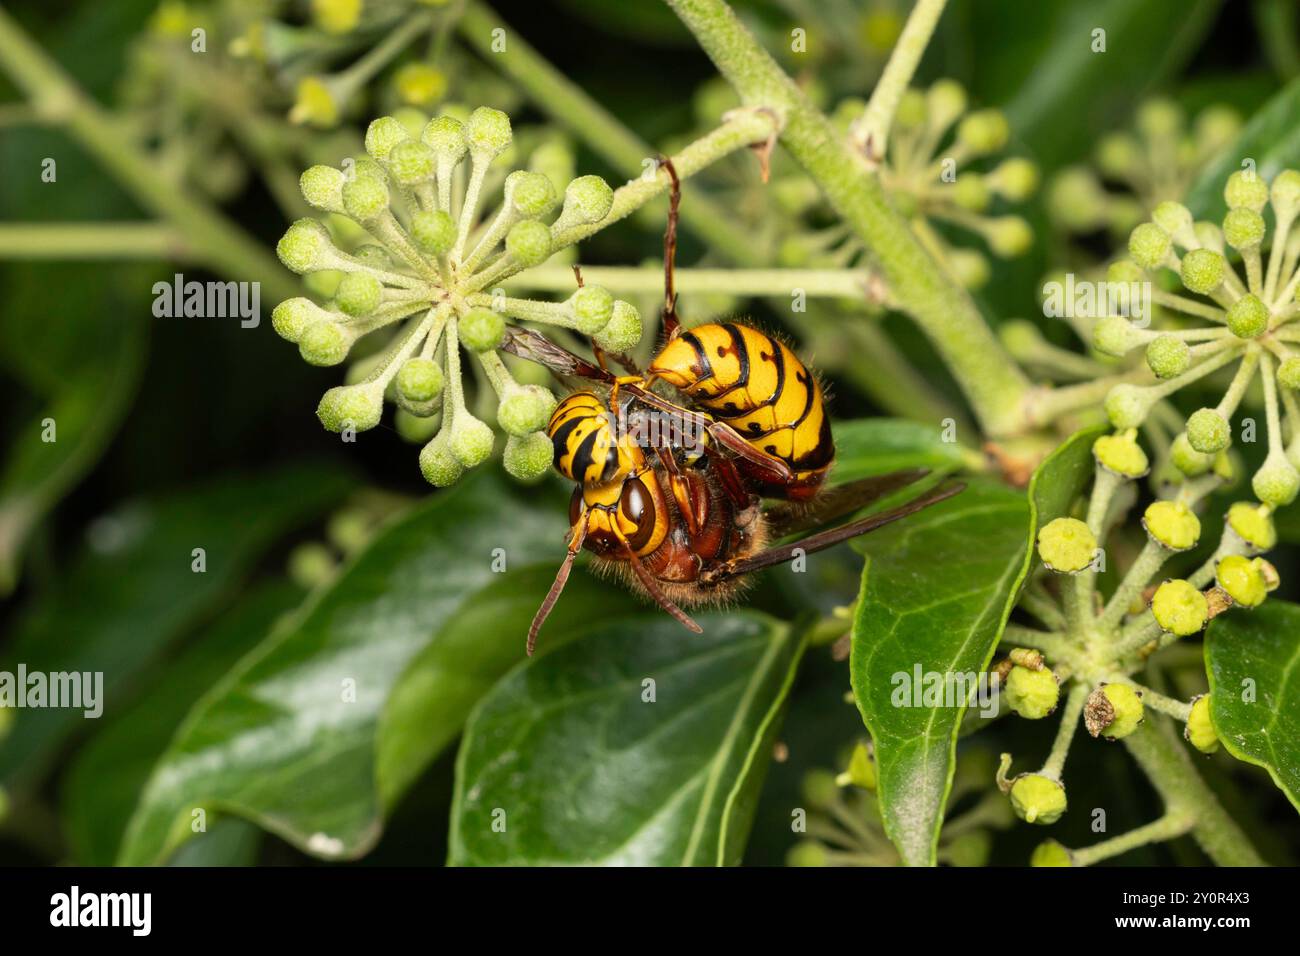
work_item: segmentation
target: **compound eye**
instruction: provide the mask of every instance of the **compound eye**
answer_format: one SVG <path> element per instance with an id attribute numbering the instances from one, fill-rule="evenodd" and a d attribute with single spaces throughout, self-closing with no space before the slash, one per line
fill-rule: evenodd
<path id="1" fill-rule="evenodd" d="M 574 489 L 569 506 L 569 521 L 571 527 L 576 526 L 581 518 L 582 512 L 583 500 L 582 487 L 579 486 Z"/>
<path id="2" fill-rule="evenodd" d="M 633 550 L 637 551 L 649 541 L 656 525 L 656 517 L 653 499 L 643 482 L 637 478 L 630 478 L 625 481 L 620 498 L 620 511 L 623 517 L 637 528 L 635 532 L 627 541 Z"/>

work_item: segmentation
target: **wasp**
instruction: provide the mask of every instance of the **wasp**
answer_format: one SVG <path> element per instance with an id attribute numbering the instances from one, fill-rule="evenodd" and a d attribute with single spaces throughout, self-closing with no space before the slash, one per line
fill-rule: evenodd
<path id="1" fill-rule="evenodd" d="M 592 551 L 597 569 L 620 578 L 694 632 L 702 629 L 681 607 L 730 601 L 753 572 L 815 552 L 896 521 L 962 491 L 960 483 L 940 484 L 903 505 L 783 544 L 770 544 L 870 505 L 924 477 L 923 468 L 897 472 L 822 491 L 836 454 L 823 389 L 815 374 L 779 339 L 741 322 L 711 323 L 684 330 L 677 315 L 674 268 L 680 183 L 669 161 L 662 160 L 670 175 L 671 190 L 665 242 L 664 343 L 642 373 L 627 356 L 615 357 L 629 374 L 614 375 L 598 348 L 594 364 L 530 330 L 511 327 L 504 349 L 544 365 L 561 377 L 575 377 L 606 386 L 607 397 L 583 388 L 561 400 L 548 423 L 556 471 L 575 483 L 569 509 L 570 529 L 564 561 L 528 632 L 527 651 L 532 655 L 542 625 L 560 596 L 579 552 Z M 650 388 L 661 380 L 685 396 L 681 402 L 664 398 Z M 765 511 L 763 499 L 784 499 Z"/>

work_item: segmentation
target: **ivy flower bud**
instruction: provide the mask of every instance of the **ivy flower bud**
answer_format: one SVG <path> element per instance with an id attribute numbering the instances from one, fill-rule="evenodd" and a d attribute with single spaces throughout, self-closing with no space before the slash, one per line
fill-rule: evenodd
<path id="1" fill-rule="evenodd" d="M 538 431 L 522 436 L 512 434 L 507 439 L 503 455 L 503 465 L 508 474 L 520 481 L 527 482 L 534 481 L 544 476 L 550 469 L 553 457 L 553 446 L 551 440 L 544 431 Z"/>
<path id="2" fill-rule="evenodd" d="M 381 163 L 386 161 L 394 147 L 409 139 L 409 131 L 400 120 L 392 116 L 382 116 L 372 121 L 367 128 L 364 140 L 365 150 L 372 158 Z"/>
<path id="3" fill-rule="evenodd" d="M 1092 446 L 1092 452 L 1099 465 L 1111 472 L 1126 478 L 1140 478 L 1149 471 L 1149 461 L 1147 455 L 1132 435 L 1126 432 L 1122 434 L 1104 435 L 1097 439 Z"/>
<path id="4" fill-rule="evenodd" d="M 981 212 L 987 209 L 992 199 L 991 193 L 983 176 L 975 172 L 963 172 L 951 186 L 951 194 L 953 202 L 958 206 L 966 210 L 974 212 Z"/>
<path id="5" fill-rule="evenodd" d="M 918 129 L 926 123 L 929 116 L 927 97 L 921 91 L 914 89 L 906 89 L 901 96 L 895 114 L 894 122 L 901 129 Z"/>
<path id="6" fill-rule="evenodd" d="M 546 224 L 536 220 L 524 220 L 514 225 L 506 236 L 505 247 L 507 253 L 523 266 L 528 267 L 539 265 L 550 256 L 552 248 L 552 238 L 550 229 Z"/>
<path id="7" fill-rule="evenodd" d="M 1300 211 L 1300 171 L 1292 169 L 1282 170 L 1274 179 L 1270 189 L 1270 200 L 1276 216 L 1281 220 L 1293 219 Z"/>
<path id="8" fill-rule="evenodd" d="M 1105 410 L 1113 426 L 1118 429 L 1123 430 L 1140 426 L 1145 419 L 1152 404 L 1152 400 L 1149 390 L 1127 383 L 1121 383 L 1111 389 L 1104 402 Z"/>
<path id="9" fill-rule="evenodd" d="M 1270 453 L 1252 478 L 1252 489 L 1259 500 L 1276 508 L 1291 504 L 1300 489 L 1300 473 L 1284 454 L 1279 450 Z"/>
<path id="10" fill-rule="evenodd" d="M 487 352 L 499 348 L 504 341 L 506 333 L 506 323 L 498 313 L 484 308 L 475 308 L 458 320 L 457 325 L 461 343 L 473 352 Z"/>
<path id="11" fill-rule="evenodd" d="M 1214 456 L 1205 454 L 1197 451 L 1192 447 L 1186 433 L 1179 434 L 1171 445 L 1170 454 L 1170 460 L 1178 470 L 1188 477 L 1194 477 L 1205 473 L 1211 468 L 1215 461 Z"/>
<path id="12" fill-rule="evenodd" d="M 1151 608 L 1155 619 L 1163 630 L 1180 637 L 1192 635 L 1200 631 L 1208 621 L 1208 601 L 1203 593 L 1186 580 L 1176 579 L 1163 582 L 1153 594 Z"/>
<path id="13" fill-rule="evenodd" d="M 1037 166 L 1030 160 L 1019 157 L 1013 157 L 1005 160 L 997 166 L 987 178 L 989 185 L 1007 200 L 1014 203 L 1022 202 L 1031 197 L 1038 188 L 1039 180 L 1039 172 Z"/>
<path id="14" fill-rule="evenodd" d="M 1003 113 L 995 109 L 984 109 L 968 114 L 960 123 L 957 130 L 957 140 L 964 145 L 975 155 L 984 155 L 999 151 L 1006 146 L 1009 136 L 1009 126 Z"/>
<path id="15" fill-rule="evenodd" d="M 1133 327 L 1126 317 L 1115 315 L 1107 315 L 1099 318 L 1094 325 L 1093 334 L 1093 345 L 1099 352 L 1116 357 L 1122 357 L 1145 341 L 1142 332 Z"/>
<path id="16" fill-rule="evenodd" d="M 465 467 L 456 456 L 452 453 L 447 435 L 447 429 L 444 429 L 422 448 L 419 457 L 419 466 L 424 477 L 434 487 L 447 487 L 455 483 L 465 471 Z"/>
<path id="17" fill-rule="evenodd" d="M 876 769 L 870 750 L 866 744 L 859 741 L 852 750 L 846 769 L 835 778 L 836 785 L 840 787 L 853 786 L 872 792 L 876 790 L 878 781 Z"/>
<path id="18" fill-rule="evenodd" d="M 425 106 L 437 102 L 445 95 L 448 84 L 446 74 L 434 67 L 421 61 L 413 61 L 402 66 L 394 76 L 394 85 L 401 100 L 405 103 L 415 106 Z"/>
<path id="19" fill-rule="evenodd" d="M 1184 237 L 1193 238 L 1193 218 L 1189 209 L 1183 204 L 1172 201 L 1163 201 L 1157 205 L 1152 214 L 1152 221 L 1170 236 L 1180 240 Z"/>
<path id="20" fill-rule="evenodd" d="M 362 13 L 363 0 L 312 0 L 311 4 L 313 21 L 324 32 L 332 34 L 345 34 L 356 28 Z"/>
<path id="21" fill-rule="evenodd" d="M 315 165 L 304 171 L 300 178 L 299 185 L 305 200 L 313 207 L 331 212 L 343 212 L 342 191 L 345 179 L 341 170 L 326 165 Z"/>
<path id="22" fill-rule="evenodd" d="M 1215 454 L 1227 448 L 1231 442 L 1231 426 L 1225 417 L 1214 408 L 1202 408 L 1192 414 L 1187 420 L 1186 431 L 1191 446 L 1197 451 L 1208 454 Z"/>
<path id="23" fill-rule="evenodd" d="M 613 202 L 613 191 L 603 178 L 593 175 L 587 175 L 573 179 L 566 188 L 561 217 L 567 221 L 578 224 L 591 224 L 603 220 L 609 212 Z"/>
<path id="24" fill-rule="evenodd" d="M 1027 221 L 1015 215 L 996 218 L 988 222 L 985 229 L 985 235 L 992 251 L 1001 258 L 1013 258 L 1021 255 L 1029 249 L 1033 240 L 1033 232 Z"/>
<path id="25" fill-rule="evenodd" d="M 449 445 L 452 454 L 466 468 L 473 468 L 485 461 L 491 454 L 494 441 L 494 436 L 491 427 L 462 409 L 456 416 L 452 426 Z"/>
<path id="26" fill-rule="evenodd" d="M 1236 137 L 1241 128 L 1241 119 L 1237 111 L 1230 107 L 1222 105 L 1213 105 L 1203 110 L 1197 117 L 1195 125 L 1196 141 L 1203 154 L 1208 154 L 1216 151 Z"/>
<path id="27" fill-rule="evenodd" d="M 1037 540 L 1039 554 L 1045 566 L 1050 570 L 1063 573 L 1076 573 L 1088 567 L 1093 559 L 1097 544 L 1095 536 L 1085 523 L 1075 518 L 1061 517 L 1053 520 L 1039 530 Z"/>
<path id="28" fill-rule="evenodd" d="M 1039 844 L 1032 853 L 1030 860 L 1030 867 L 1070 867 L 1074 865 L 1069 850 L 1056 840 L 1048 840 Z"/>
<path id="29" fill-rule="evenodd" d="M 1184 736 L 1198 751 L 1208 754 L 1216 752 L 1220 746 L 1220 742 L 1210 717 L 1210 695 L 1204 694 L 1192 699 L 1190 712 L 1184 730 Z"/>
<path id="30" fill-rule="evenodd" d="M 413 357 L 406 360 L 399 369 L 395 379 L 395 386 L 400 396 L 415 404 L 422 404 L 430 402 L 440 396 L 444 387 L 444 374 L 440 365 L 430 359 L 419 357 Z"/>
<path id="31" fill-rule="evenodd" d="M 1163 265 L 1172 247 L 1171 236 L 1156 224 L 1148 222 L 1139 225 L 1131 232 L 1128 248 L 1133 260 L 1140 266 L 1146 269 L 1153 269 Z"/>
<path id="32" fill-rule="evenodd" d="M 1268 328 L 1270 313 L 1268 307 L 1254 294 L 1247 293 L 1231 305 L 1227 311 L 1227 324 L 1230 331 L 1239 338 L 1248 339 L 1257 337 Z"/>
<path id="33" fill-rule="evenodd" d="M 1225 216 L 1223 223 L 1223 235 L 1228 245 L 1235 249 L 1241 250 L 1257 248 L 1263 240 L 1266 230 L 1265 221 L 1260 213 L 1251 209 L 1237 208 L 1229 211 Z"/>
<path id="34" fill-rule="evenodd" d="M 1059 682 L 1054 673 L 1047 667 L 1034 669 L 1016 664 L 1009 670 L 1002 693 L 1012 711 L 1027 719 L 1041 719 L 1055 710 L 1059 697 Z"/>
<path id="35" fill-rule="evenodd" d="M 295 91 L 295 102 L 289 113 L 289 120 L 296 124 L 304 124 L 320 129 L 329 129 L 339 122 L 340 105 L 333 91 L 325 80 L 318 76 L 307 76 L 298 81 Z"/>
<path id="36" fill-rule="evenodd" d="M 1218 252 L 1222 254 L 1225 248 L 1222 232 L 1217 224 L 1207 221 L 1197 221 L 1194 226 L 1195 237 L 1202 247 Z"/>
<path id="37" fill-rule="evenodd" d="M 1230 175 L 1225 184 L 1224 199 L 1230 209 L 1246 209 L 1256 212 L 1261 211 L 1269 199 L 1269 191 L 1262 178 L 1255 173 L 1245 170 L 1240 170 Z"/>
<path id="38" fill-rule="evenodd" d="M 611 318 L 604 328 L 595 333 L 593 337 L 595 344 L 608 353 L 619 355 L 630 352 L 641 340 L 643 333 L 643 325 L 640 313 L 632 304 L 623 300 L 614 300 Z"/>
<path id="39" fill-rule="evenodd" d="M 1050 216 L 1068 229 L 1075 232 L 1087 232 L 1101 227 L 1105 223 L 1101 212 L 1107 204 L 1107 194 L 1091 170 L 1085 167 L 1068 167 L 1055 175 L 1051 182 L 1047 197 Z"/>
<path id="40" fill-rule="evenodd" d="M 615 300 L 607 290 L 599 286 L 588 285 L 577 290 L 569 299 L 569 304 L 575 317 L 575 326 L 578 331 L 587 336 L 592 336 L 604 329 L 612 319 Z"/>
<path id="41" fill-rule="evenodd" d="M 353 342 L 352 336 L 337 322 L 327 320 L 314 322 L 303 331 L 298 340 L 301 357 L 310 365 L 325 367 L 339 365 L 347 356 Z"/>
<path id="42" fill-rule="evenodd" d="M 342 312 L 353 317 L 368 315 L 378 307 L 382 291 L 382 286 L 378 279 L 368 273 L 355 272 L 345 274 L 340 281 L 335 294 L 335 300 Z"/>
<path id="43" fill-rule="evenodd" d="M 1277 375 L 1277 381 L 1281 387 L 1294 390 L 1300 388 L 1300 357 L 1290 357 L 1282 361 L 1279 365 Z"/>
<path id="44" fill-rule="evenodd" d="M 525 385 L 509 391 L 500 401 L 497 411 L 498 422 L 506 433 L 517 436 L 523 436 L 540 430 L 545 427 L 558 402 L 548 389 L 538 385 Z"/>
<path id="45" fill-rule="evenodd" d="M 827 848 L 818 842 L 811 840 L 801 840 L 786 853 L 785 862 L 787 866 L 799 868 L 820 868 L 828 865 L 829 859 Z"/>
<path id="46" fill-rule="evenodd" d="M 539 173 L 524 171 L 515 171 L 507 177 L 505 185 L 505 195 L 517 213 L 524 218 L 537 218 L 550 211 L 554 206 L 557 200 L 555 189 L 547 177 Z"/>
<path id="47" fill-rule="evenodd" d="M 966 92 L 959 82 L 944 77 L 932 84 L 924 95 L 925 107 L 929 114 L 930 121 L 937 127 L 946 128 L 955 121 L 966 111 L 968 103 Z"/>
<path id="48" fill-rule="evenodd" d="M 337 386 L 328 390 L 322 398 L 317 409 L 317 417 L 325 428 L 332 432 L 341 432 L 349 426 L 358 432 L 369 430 L 378 424 L 382 415 L 383 401 L 383 389 L 374 384 L 366 384 Z"/>
<path id="49" fill-rule="evenodd" d="M 457 235 L 457 227 L 450 214 L 442 210 L 421 210 L 411 214 L 410 235 L 415 244 L 426 254 L 437 256 L 447 253 L 454 245 Z"/>
<path id="50" fill-rule="evenodd" d="M 1180 269 L 1180 278 L 1185 288 L 1194 293 L 1208 295 L 1216 291 L 1222 286 L 1227 270 L 1226 260 L 1221 253 L 1209 248 L 1199 248 L 1188 251 L 1181 260 Z"/>
<path id="51" fill-rule="evenodd" d="M 1184 551 L 1196 545 L 1200 534 L 1200 523 L 1197 517 L 1183 501 L 1154 501 L 1145 510 L 1142 523 L 1149 537 L 1165 548 L 1174 551 Z"/>
<path id="52" fill-rule="evenodd" d="M 328 231 L 321 223 L 313 219 L 305 218 L 296 221 L 291 225 L 277 245 L 277 254 L 284 265 L 295 273 L 302 274 L 323 268 L 328 252 L 332 250 L 332 244 Z"/>
<path id="53" fill-rule="evenodd" d="M 475 109 L 465 125 L 465 137 L 470 150 L 491 157 L 497 156 L 511 145 L 513 137 L 510 119 L 505 113 L 495 109 L 481 106 Z"/>
<path id="54" fill-rule="evenodd" d="M 425 144 L 416 140 L 407 140 L 394 145 L 388 155 L 388 168 L 396 182 L 405 186 L 412 186 L 432 179 L 435 167 L 435 157 L 433 151 Z"/>
<path id="55" fill-rule="evenodd" d="M 1009 794 L 1012 806 L 1017 816 L 1030 824 L 1049 825 L 1058 821 L 1067 809 L 1066 789 L 1059 781 L 1038 773 L 1026 773 L 1017 777 L 1013 783 Z"/>
<path id="56" fill-rule="evenodd" d="M 1146 352 L 1146 361 L 1148 366 L 1157 377 L 1163 380 L 1173 378 L 1187 370 L 1191 362 L 1191 347 L 1184 341 L 1171 335 L 1165 334 L 1158 336 L 1149 343 Z"/>
<path id="57" fill-rule="evenodd" d="M 439 162 L 445 162 L 454 167 L 464 156 L 468 150 L 464 126 L 461 122 L 452 117 L 444 115 L 431 120 L 424 129 L 421 138 L 424 143 L 432 149 Z"/>
<path id="58" fill-rule="evenodd" d="M 305 297 L 295 297 L 279 303 L 272 312 L 272 325 L 277 334 L 288 341 L 297 343 L 308 326 L 316 322 L 330 319 L 330 313 Z"/>
<path id="59" fill-rule="evenodd" d="M 1110 741 L 1122 739 L 1133 733 L 1144 719 L 1144 707 L 1140 693 L 1129 685 L 1116 683 L 1103 683 L 1089 695 L 1084 707 L 1084 725 L 1093 738 L 1104 735 Z"/>
<path id="60" fill-rule="evenodd" d="M 1269 551 L 1277 544 L 1277 532 L 1268 506 L 1259 506 L 1245 501 L 1232 504 L 1228 510 L 1226 518 L 1227 525 L 1239 538 L 1253 549 L 1260 551 Z"/>
<path id="61" fill-rule="evenodd" d="M 365 223 L 372 221 L 388 210 L 390 198 L 386 182 L 374 177 L 358 175 L 345 183 L 342 189 L 343 204 L 347 214 L 358 222 Z"/>
<path id="62" fill-rule="evenodd" d="M 948 264 L 957 280 L 964 288 L 977 289 L 985 285 L 991 275 L 988 261 L 985 256 L 973 249 L 952 248 L 948 254 Z"/>
<path id="63" fill-rule="evenodd" d="M 1141 160 L 1141 147 L 1132 135 L 1122 132 L 1105 135 L 1099 143 L 1096 152 L 1096 161 L 1098 166 L 1107 177 L 1119 180 L 1126 179 Z"/>
<path id="64" fill-rule="evenodd" d="M 1228 594 L 1236 604 L 1249 608 L 1255 607 L 1262 603 L 1267 596 L 1269 579 L 1263 567 L 1266 562 L 1261 558 L 1249 558 L 1239 555 L 1229 555 L 1220 560 L 1216 568 L 1216 582 L 1220 588 Z"/>

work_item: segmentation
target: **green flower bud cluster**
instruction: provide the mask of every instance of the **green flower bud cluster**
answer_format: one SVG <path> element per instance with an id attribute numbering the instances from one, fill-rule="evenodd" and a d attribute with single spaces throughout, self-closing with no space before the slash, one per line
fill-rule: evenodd
<path id="1" fill-rule="evenodd" d="M 1007 148 L 1011 132 L 1005 114 L 995 109 L 969 110 L 966 91 L 956 82 L 944 78 L 925 90 L 908 90 L 900 103 L 880 176 L 896 205 L 936 242 L 955 277 L 974 288 L 989 275 L 987 261 L 979 251 L 951 247 L 924 223 L 931 219 L 955 224 L 977 235 L 997 258 L 1013 258 L 1026 253 L 1033 241 L 1032 229 L 1023 217 L 1003 211 L 1009 206 L 1027 201 L 1039 186 L 1039 171 L 1033 162 L 1020 157 L 1005 157 L 982 173 L 970 165 L 977 161 L 984 165 Z"/>
<path id="2" fill-rule="evenodd" d="M 1115 238 L 1129 233 L 1147 215 L 1151 215 L 1171 235 L 1193 225 L 1177 210 L 1159 208 L 1171 196 L 1182 196 L 1214 154 L 1236 136 L 1242 121 L 1233 109 L 1223 106 L 1208 106 L 1189 124 L 1183 110 L 1169 100 L 1155 99 L 1143 104 L 1137 112 L 1134 130 L 1107 134 L 1099 142 L 1090 165 L 1071 166 L 1054 175 L 1047 193 L 1048 214 L 1058 230 L 1079 236 L 1106 230 Z M 1158 238 L 1148 235 L 1149 251 L 1158 251 Z"/>
<path id="3" fill-rule="evenodd" d="M 1157 204 L 1149 221 L 1136 225 L 1129 238 L 1129 260 L 1111 269 L 1149 283 L 1161 308 L 1181 321 L 1178 328 L 1165 331 L 1138 327 L 1121 316 L 1102 317 L 1094 326 L 1094 345 L 1103 353 L 1120 357 L 1145 346 L 1147 365 L 1160 381 L 1148 386 L 1126 383 L 1115 385 L 1105 399 L 1105 411 L 1116 428 L 1129 429 L 1142 425 L 1156 405 L 1187 386 L 1223 382 L 1219 403 L 1195 410 L 1167 448 L 1167 460 L 1187 478 L 1213 470 L 1226 475 L 1234 469 L 1225 454 L 1234 442 L 1233 418 L 1258 377 L 1262 383 L 1269 453 L 1250 481 L 1258 501 L 1275 508 L 1290 504 L 1300 491 L 1300 357 L 1291 351 L 1300 337 L 1300 268 L 1286 250 L 1298 236 L 1293 230 L 1300 215 L 1300 170 L 1283 170 L 1269 183 L 1252 170 L 1243 169 L 1228 176 L 1223 193 L 1228 211 L 1221 224 L 1193 221 L 1187 208 L 1170 200 Z M 1178 294 L 1162 291 L 1161 283 L 1176 279 L 1183 287 Z M 1241 270 L 1230 264 L 1228 254 L 1241 260 Z"/>
<path id="4" fill-rule="evenodd" d="M 466 114 L 453 110 L 430 120 L 411 108 L 372 121 L 365 132 L 365 153 L 336 167 L 317 165 L 303 172 L 300 183 L 305 201 L 328 218 L 293 222 L 276 248 L 282 262 L 328 299 L 323 305 L 303 296 L 279 303 L 271 319 L 276 332 L 297 345 L 305 361 L 318 365 L 341 365 L 364 336 L 386 337 L 388 341 L 352 365 L 345 383 L 326 392 L 316 412 L 325 428 L 349 435 L 378 426 L 386 401 L 397 408 L 394 426 L 401 436 L 423 444 L 419 467 L 432 484 L 444 486 L 491 456 L 495 443 L 492 427 L 470 412 L 461 362 L 476 361 L 496 398 L 496 423 L 506 435 L 504 466 L 521 481 L 539 478 L 549 470 L 552 451 L 545 429 L 557 400 L 547 387 L 517 382 L 504 354 L 513 321 L 526 320 L 576 331 L 610 352 L 627 353 L 642 339 L 642 321 L 637 309 L 596 285 L 582 285 L 561 303 L 507 298 L 497 288 L 514 274 L 540 264 L 572 239 L 572 230 L 602 222 L 612 210 L 613 191 L 600 176 L 579 176 L 560 191 L 547 173 L 531 168 L 501 174 L 492 166 L 512 148 L 513 134 L 508 115 L 482 106 Z M 500 186 L 501 201 L 495 212 L 479 209 L 493 183 Z"/>

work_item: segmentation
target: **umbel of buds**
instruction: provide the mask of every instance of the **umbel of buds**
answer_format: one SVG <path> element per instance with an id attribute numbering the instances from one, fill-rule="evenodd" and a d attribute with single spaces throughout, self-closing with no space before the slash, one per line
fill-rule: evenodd
<path id="1" fill-rule="evenodd" d="M 931 248 L 938 249 L 956 278 L 969 287 L 979 287 L 989 278 L 988 260 L 977 250 L 951 247 L 929 223 L 939 221 L 977 235 L 997 258 L 1013 258 L 1027 252 L 1034 234 L 1025 218 L 1007 212 L 1007 205 L 1022 203 L 1035 193 L 1039 179 L 1037 167 L 1026 158 L 1005 157 L 983 172 L 973 167 L 1003 153 L 1011 136 L 1007 118 L 997 109 L 970 110 L 965 89 L 953 80 L 942 79 L 926 90 L 908 89 L 899 103 L 880 176 L 893 199 Z"/>
<path id="2" fill-rule="evenodd" d="M 496 287 L 518 272 L 541 264 L 573 239 L 572 230 L 600 222 L 610 214 L 614 193 L 601 177 L 581 176 L 560 187 L 545 173 L 530 168 L 501 172 L 493 166 L 512 146 L 511 122 L 503 112 L 481 106 L 463 118 L 445 114 L 428 121 L 408 110 L 402 119 L 386 115 L 370 123 L 365 139 L 366 154 L 344 162 L 341 168 L 314 165 L 300 177 L 303 196 L 326 220 L 302 219 L 290 226 L 276 249 L 283 263 L 324 295 L 323 305 L 305 296 L 287 300 L 274 309 L 273 326 L 282 337 L 297 344 L 304 360 L 315 365 L 336 366 L 358 353 L 344 384 L 327 391 L 316 410 L 324 427 L 336 432 L 364 431 L 379 424 L 385 401 L 397 406 L 396 428 L 402 435 L 425 443 L 418 460 L 425 478 L 434 485 L 446 486 L 492 455 L 495 442 L 493 428 L 469 410 L 462 362 L 474 361 L 495 398 L 495 422 L 505 434 L 505 470 L 524 481 L 542 476 L 549 466 L 553 449 L 544 429 L 557 400 L 545 387 L 518 381 L 502 354 L 512 319 L 544 324 L 590 338 L 609 353 L 624 354 L 640 340 L 643 327 L 637 309 L 596 286 L 581 287 L 560 303 L 509 298 Z M 501 200 L 495 212 L 482 213 L 486 197 L 499 187 Z"/>
<path id="3" fill-rule="evenodd" d="M 1272 509 L 1290 504 L 1300 491 L 1300 358 L 1293 348 L 1300 340 L 1300 270 L 1294 251 L 1300 247 L 1300 230 L 1294 229 L 1300 210 L 1300 170 L 1281 171 L 1270 184 L 1254 171 L 1243 170 L 1230 175 L 1223 191 L 1228 210 L 1221 223 L 1193 221 L 1191 211 L 1177 202 L 1165 201 L 1156 206 L 1150 220 L 1133 228 L 1128 245 L 1130 259 L 1111 266 L 1110 281 L 1152 281 L 1154 301 L 1184 321 L 1176 328 L 1161 330 L 1139 328 L 1118 314 L 1104 317 L 1095 324 L 1094 345 L 1102 352 L 1119 356 L 1144 347 L 1148 366 L 1159 381 L 1154 385 L 1119 384 L 1109 392 L 1104 407 L 1117 429 L 1137 429 L 1160 401 L 1220 370 L 1233 372 L 1218 403 L 1193 411 L 1169 448 L 1169 460 L 1189 478 L 1226 468 L 1225 454 L 1234 441 L 1233 418 L 1257 376 L 1264 399 L 1268 453 L 1251 480 L 1257 500 Z M 1180 283 L 1185 295 L 1162 291 L 1161 280 Z M 1244 274 L 1239 273 L 1229 258 L 1240 259 Z"/>

